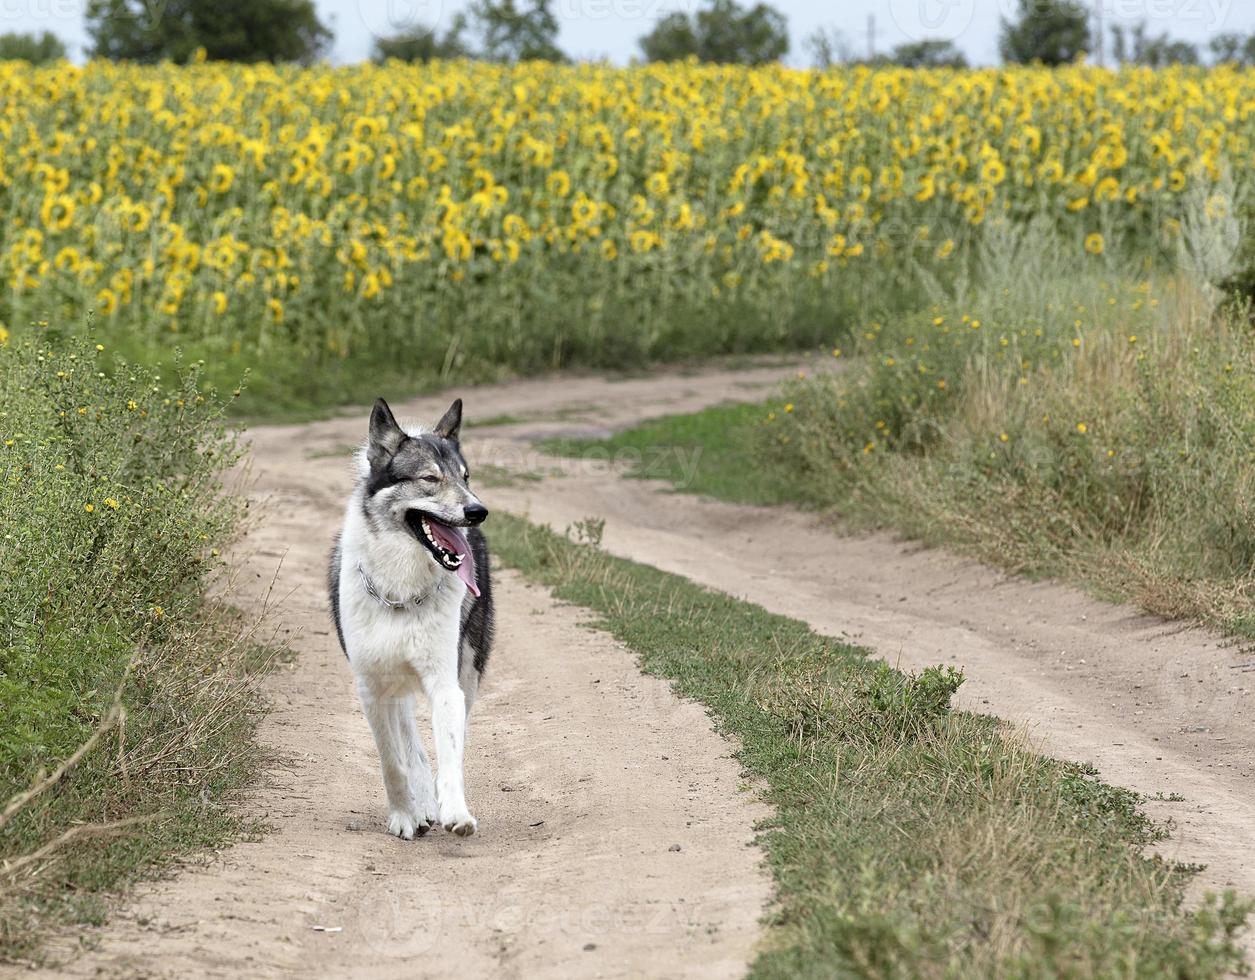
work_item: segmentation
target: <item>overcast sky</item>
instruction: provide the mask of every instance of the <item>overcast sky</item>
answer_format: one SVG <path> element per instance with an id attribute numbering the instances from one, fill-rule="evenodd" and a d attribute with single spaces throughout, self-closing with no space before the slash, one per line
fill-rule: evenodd
<path id="1" fill-rule="evenodd" d="M 837 28 L 860 57 L 869 50 L 869 19 L 874 19 L 874 47 L 883 52 L 904 41 L 938 37 L 954 40 L 974 63 L 996 63 L 999 19 L 1016 8 L 1016 0 L 834 0 L 775 0 L 774 5 L 788 17 L 792 46 L 788 61 L 799 66 L 807 63 L 804 39 L 819 27 Z M 560 47 L 577 58 L 604 58 L 623 64 L 639 52 L 637 41 L 661 15 L 676 9 L 690 11 L 704 4 L 704 0 L 552 0 L 561 26 Z M 322 18 L 336 31 L 331 60 L 343 64 L 368 58 L 375 38 L 416 22 L 447 25 L 468 0 L 314 0 Z M 1155 35 L 1164 32 L 1201 44 L 1222 31 L 1255 32 L 1255 3 L 1250 0 L 1102 0 L 1107 24 L 1132 24 L 1145 19 Z M 0 31 L 52 30 L 70 45 L 72 56 L 79 56 L 86 40 L 82 14 L 87 0 L 0 0 Z M 165 0 L 144 0 L 155 8 Z"/>

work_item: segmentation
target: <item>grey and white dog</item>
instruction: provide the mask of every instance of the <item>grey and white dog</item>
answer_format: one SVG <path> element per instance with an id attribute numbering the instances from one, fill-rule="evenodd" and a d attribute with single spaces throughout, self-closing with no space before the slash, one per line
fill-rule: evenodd
<path id="1" fill-rule="evenodd" d="M 358 477 L 333 554 L 329 579 L 331 608 L 340 640 L 355 675 L 360 699 L 378 748 L 389 807 L 388 831 L 406 841 L 425 834 L 435 823 L 460 836 L 472 835 L 478 826 L 465 801 L 463 770 L 467 720 L 488 658 L 493 632 L 493 612 L 486 541 L 478 528 L 489 512 L 469 487 L 470 474 L 459 444 L 463 404 L 457 399 L 431 431 L 401 428 L 382 397 L 373 405 L 367 442 L 357 456 Z M 435 780 L 416 720 L 416 699 L 420 690 L 429 700 L 437 764 Z"/>

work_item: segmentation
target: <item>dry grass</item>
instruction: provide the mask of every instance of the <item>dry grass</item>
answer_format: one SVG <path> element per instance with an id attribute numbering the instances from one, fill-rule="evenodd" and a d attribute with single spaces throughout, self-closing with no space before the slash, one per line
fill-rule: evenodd
<path id="1" fill-rule="evenodd" d="M 872 330 L 850 372 L 796 383 L 783 395 L 795 408 L 758 430 L 759 445 L 782 471 L 810 485 L 809 503 L 834 509 L 853 524 L 893 526 L 930 543 L 945 545 L 1016 572 L 1053 575 L 1084 583 L 1165 616 L 1198 620 L 1246 635 L 1254 635 L 1255 471 L 1248 463 L 1255 440 L 1255 345 L 1247 323 L 1232 311 L 1213 307 L 1214 294 L 1183 275 L 1131 279 L 1114 269 L 1100 276 L 1059 276 L 1024 292 L 993 283 L 958 306 L 941 303 L 921 314 Z"/>

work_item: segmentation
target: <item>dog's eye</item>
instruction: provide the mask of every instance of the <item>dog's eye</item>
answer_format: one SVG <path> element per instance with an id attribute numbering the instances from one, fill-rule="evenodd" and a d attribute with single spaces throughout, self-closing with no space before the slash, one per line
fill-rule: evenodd
<path id="1" fill-rule="evenodd" d="M 432 484 L 440 482 L 440 477 L 433 474 L 426 474 L 418 478 L 423 482 L 430 484 Z"/>

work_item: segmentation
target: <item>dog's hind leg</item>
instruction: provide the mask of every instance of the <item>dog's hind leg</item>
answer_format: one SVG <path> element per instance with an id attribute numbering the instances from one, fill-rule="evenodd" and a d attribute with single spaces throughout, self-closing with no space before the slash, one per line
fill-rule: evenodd
<path id="1" fill-rule="evenodd" d="M 422 821 L 412 787 L 408 753 L 400 722 L 402 706 L 408 701 L 412 709 L 412 699 L 394 694 L 376 694 L 367 684 L 359 683 L 359 696 L 378 749 L 389 809 L 387 825 L 388 832 L 405 840 L 412 840 Z"/>
<path id="2" fill-rule="evenodd" d="M 447 675 L 425 680 L 432 711 L 432 725 L 437 761 L 437 797 L 439 820 L 446 830 L 461 836 L 468 836 L 475 833 L 478 824 L 466 806 L 463 768 L 467 714 L 467 700 L 457 680 L 455 670 L 451 669 Z"/>

